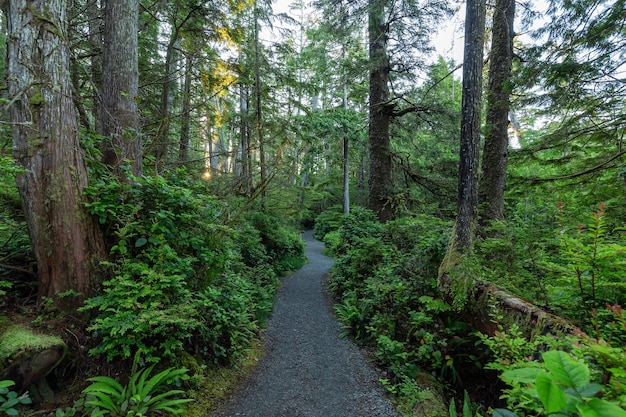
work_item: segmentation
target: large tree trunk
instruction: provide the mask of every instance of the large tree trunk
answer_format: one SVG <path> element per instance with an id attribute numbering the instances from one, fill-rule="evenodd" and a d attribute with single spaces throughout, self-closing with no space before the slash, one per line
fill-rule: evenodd
<path id="1" fill-rule="evenodd" d="M 510 103 L 510 85 L 513 51 L 515 0 L 497 0 L 493 16 L 492 43 L 490 56 L 489 79 L 486 95 L 486 123 L 482 165 L 482 172 L 479 189 L 479 225 L 481 229 L 488 226 L 491 221 L 504 218 L 504 195 L 506 184 L 506 175 L 508 151 L 508 126 Z"/>
<path id="2" fill-rule="evenodd" d="M 107 142 L 104 147 L 103 162 L 113 167 L 114 172 L 123 176 L 120 166 L 130 164 L 132 175 L 139 176 L 142 172 L 142 144 L 139 132 L 138 85 L 138 0 L 106 0 L 103 64 L 104 69 L 103 82 L 102 134 L 107 137 Z"/>
<path id="3" fill-rule="evenodd" d="M 7 75 L 9 94 L 13 102 L 10 111 L 15 159 L 25 169 L 16 179 L 22 200 L 32 248 L 37 261 L 39 278 L 38 298 L 48 297 L 55 300 L 61 308 L 72 309 L 82 298 L 91 294 L 93 285 L 99 276 L 98 272 L 99 262 L 106 258 L 105 246 L 97 224 L 86 212 L 84 190 L 88 182 L 87 170 L 79 141 L 76 110 L 72 99 L 66 13 L 67 2 L 63 0 L 9 0 L 2 3 L 8 18 L 8 64 Z M 82 294 L 79 298 L 66 297 L 62 299 L 57 298 L 57 294 L 71 290 Z"/>
<path id="4" fill-rule="evenodd" d="M 466 8 L 465 38 L 462 89 L 462 103 L 458 197 L 458 209 L 453 240 L 452 250 L 465 254 L 470 252 L 472 243 L 477 212 L 478 192 L 478 177 L 482 96 L 483 55 L 485 24 L 485 0 L 468 0 Z"/>
<path id="5" fill-rule="evenodd" d="M 369 59 L 370 63 L 369 98 L 369 134 L 370 152 L 369 195 L 368 207 L 377 213 L 380 220 L 384 222 L 393 218 L 393 209 L 391 203 L 391 193 L 392 189 L 390 139 L 389 131 L 392 114 L 392 109 L 389 103 L 389 59 L 387 55 L 387 44 L 388 40 L 387 25 L 385 21 L 385 12 L 386 0 L 369 0 Z"/>

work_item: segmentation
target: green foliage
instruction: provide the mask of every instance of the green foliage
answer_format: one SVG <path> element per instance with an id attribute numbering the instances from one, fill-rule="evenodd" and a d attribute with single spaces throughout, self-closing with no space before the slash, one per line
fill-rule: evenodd
<path id="1" fill-rule="evenodd" d="M 265 248 L 268 255 L 277 272 L 281 273 L 298 269 L 307 261 L 304 255 L 304 243 L 298 234 L 284 226 L 278 217 L 260 210 L 254 210 L 248 216 L 250 223 L 259 233 L 261 243 Z"/>
<path id="2" fill-rule="evenodd" d="M 565 224 L 565 209 L 563 203 L 558 203 L 560 224 L 560 245 L 561 263 L 554 265 L 554 270 L 557 274 L 549 288 L 555 295 L 556 301 L 561 308 L 567 309 L 568 315 L 584 320 L 588 324 L 594 323 L 594 310 L 601 306 L 608 304 L 621 304 L 626 300 L 623 295 L 626 289 L 626 282 L 623 278 L 623 271 L 626 266 L 624 255 L 626 247 L 619 238 L 611 237 L 607 229 L 606 210 L 606 204 L 601 203 L 586 224 L 579 223 L 575 230 L 568 230 Z M 572 305 L 573 299 L 577 303 Z M 579 315 L 584 312 L 584 316 Z"/>
<path id="3" fill-rule="evenodd" d="M 24 291 L 28 293 L 32 291 L 31 286 L 27 283 L 33 279 L 29 274 L 15 272 L 24 269 L 24 264 L 33 261 L 27 229 L 24 219 L 21 200 L 16 185 L 16 176 L 23 172 L 23 168 L 18 168 L 12 158 L 5 154 L 0 154 L 0 257 L 3 265 L 16 266 L 16 271 L 6 267 L 0 268 L 0 296 L 11 295 Z M 24 280 L 27 288 L 24 288 Z"/>
<path id="4" fill-rule="evenodd" d="M 342 218 L 344 214 L 342 206 L 333 206 L 319 214 L 315 220 L 314 229 L 314 236 L 320 240 L 324 240 L 327 234 L 334 231 L 338 229 L 341 225 Z"/>
<path id="5" fill-rule="evenodd" d="M 125 387 L 111 377 L 101 376 L 93 377 L 88 380 L 93 383 L 82 391 L 86 396 L 83 409 L 91 416 L 143 416 L 158 415 L 164 412 L 178 415 L 184 412 L 183 405 L 192 399 L 176 398 L 185 392 L 178 389 L 168 389 L 169 385 L 188 379 L 185 368 L 176 369 L 170 368 L 164 370 L 153 376 L 149 376 L 156 365 L 152 365 L 133 374 Z"/>
<path id="6" fill-rule="evenodd" d="M 464 391 L 464 394 L 462 408 L 462 414 L 457 413 L 456 403 L 453 401 L 450 402 L 449 411 L 449 417 L 482 417 L 482 414 L 480 412 L 473 410 L 472 404 L 467 391 Z"/>
<path id="7" fill-rule="evenodd" d="M 26 405 L 33 403 L 27 393 L 20 395 L 16 392 L 9 389 L 12 386 L 16 384 L 12 381 L 8 380 L 0 380 L 0 413 L 10 416 L 16 416 L 19 414 L 17 409 L 13 408 L 16 406 L 22 404 Z"/>
<path id="8" fill-rule="evenodd" d="M 508 370 L 502 374 L 502 379 L 513 387 L 509 392 L 510 398 L 514 396 L 510 393 L 515 390 L 520 400 L 520 404 L 513 404 L 518 409 L 532 412 L 536 415 L 557 416 L 579 416 L 583 417 L 606 416 L 622 417 L 626 415 L 626 411 L 618 405 L 596 396 L 602 391 L 603 386 L 591 381 L 591 375 L 588 365 L 571 357 L 567 352 L 552 350 L 542 354 L 543 363 L 535 363 L 535 366 Z"/>
<path id="9" fill-rule="evenodd" d="M 387 389 L 397 395 L 418 395 L 416 391 L 409 389 L 421 372 L 426 371 L 452 384 L 460 384 L 462 378 L 458 366 L 463 363 L 473 365 L 476 360 L 471 353 L 472 342 L 467 325 L 457 319 L 450 306 L 438 297 L 436 287 L 437 268 L 445 254 L 450 224 L 428 216 L 418 216 L 398 219 L 382 225 L 366 210 L 355 208 L 351 214 L 343 217 L 341 226 L 336 231 L 326 234 L 325 241 L 333 244 L 332 252 L 336 258 L 329 286 L 341 298 L 335 309 L 340 320 L 358 342 L 373 344 L 378 361 L 388 368 L 392 376 L 387 382 Z M 403 400 L 410 405 L 415 398 Z"/>
<path id="10" fill-rule="evenodd" d="M 277 283 L 276 271 L 299 268 L 303 261 L 303 243 L 296 233 L 279 224 L 276 216 L 264 213 L 251 214 L 232 227 L 221 226 L 220 218 L 226 208 L 206 193 L 203 184 L 186 179 L 183 171 L 172 174 L 171 178 L 155 177 L 134 178 L 132 183 L 122 183 L 113 178 L 97 182 L 87 190 L 91 200 L 88 207 L 91 213 L 98 217 L 108 233 L 113 259 L 107 264 L 113 276 L 105 281 L 99 295 L 86 301 L 85 309 L 97 313 L 89 328 L 101 343 L 91 351 L 95 354 L 104 354 L 109 360 L 131 357 L 135 351 L 143 351 L 147 361 L 156 362 L 163 358 L 172 359 L 183 350 L 200 352 L 207 360 L 224 363 L 236 359 L 256 336 L 260 324 L 269 316 Z"/>
<path id="11" fill-rule="evenodd" d="M 189 340 L 201 326 L 201 317 L 194 302 L 191 291 L 188 287 L 185 275 L 155 271 L 148 263 L 125 260 L 116 265 L 119 269 L 115 277 L 104 283 L 104 293 L 86 301 L 86 309 L 96 309 L 100 312 L 89 328 L 102 338 L 102 343 L 92 350 L 91 354 L 106 354 L 108 361 L 118 357 L 129 358 L 137 350 L 144 351 L 148 361 L 158 361 L 161 357 L 173 358 L 177 351 L 184 349 L 184 342 Z"/>

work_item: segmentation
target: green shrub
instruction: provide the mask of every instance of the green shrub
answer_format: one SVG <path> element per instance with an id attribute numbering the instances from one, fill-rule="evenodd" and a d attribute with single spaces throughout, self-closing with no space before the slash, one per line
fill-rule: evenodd
<path id="1" fill-rule="evenodd" d="M 590 417 L 601 416 L 626 417 L 626 411 L 618 405 L 599 397 L 599 393 L 603 390 L 603 385 L 591 381 L 591 373 L 587 364 L 573 358 L 566 352 L 553 350 L 542 354 L 543 361 L 534 363 L 533 366 L 508 370 L 502 374 L 502 379 L 513 387 L 507 391 L 508 398 L 517 400 L 511 404 L 514 409 L 523 413 L 530 412 L 534 415 L 573 416 Z"/>
<path id="2" fill-rule="evenodd" d="M 14 381 L 8 380 L 0 380 L 0 413 L 5 414 L 11 416 L 16 416 L 20 413 L 14 407 L 21 404 L 30 404 L 33 402 L 28 395 L 28 393 L 20 395 L 16 392 L 9 389 L 11 386 L 15 385 Z"/>
<path id="3" fill-rule="evenodd" d="M 304 254 L 304 242 L 296 232 L 284 226 L 277 217 L 267 213 L 259 211 L 254 211 L 247 216 L 252 226 L 258 231 L 262 245 L 266 248 L 267 254 L 278 273 L 294 270 L 300 268 L 306 261 Z"/>
<path id="4" fill-rule="evenodd" d="M 207 360 L 224 363 L 232 360 L 242 353 L 256 335 L 260 324 L 269 316 L 277 283 L 276 270 L 299 267 L 303 258 L 303 243 L 296 233 L 278 225 L 276 217 L 264 214 L 249 214 L 253 221 L 242 219 L 232 228 L 220 225 L 224 207 L 205 192 L 204 188 L 175 174 L 173 178 L 153 177 L 134 178 L 132 183 L 122 183 L 113 178 L 96 182 L 88 191 L 91 201 L 88 206 L 106 230 L 113 259 L 108 263 L 112 276 L 104 282 L 99 295 L 87 300 L 85 309 L 95 313 L 90 328 L 99 343 L 91 352 L 106 355 L 109 360 L 131 357 L 135 351 L 144 351 L 146 360 L 155 362 L 163 358 L 173 359 L 181 351 L 200 352 Z"/>
<path id="5" fill-rule="evenodd" d="M 445 254 L 451 224 L 428 216 L 419 216 L 394 220 L 383 225 L 378 222 L 370 211 L 356 208 L 351 215 L 345 216 L 339 229 L 326 235 L 325 241 L 332 245 L 336 259 L 328 286 L 341 298 L 336 308 L 337 316 L 359 342 L 375 344 L 377 359 L 387 366 L 392 376 L 387 387 L 397 393 L 408 392 L 401 387 L 408 387 L 423 369 L 453 384 L 461 384 L 459 366 L 468 362 L 474 367 L 476 360 L 471 352 L 474 338 L 470 337 L 468 326 L 454 316 L 448 304 L 438 298 L 436 284 L 437 268 Z"/>
<path id="6" fill-rule="evenodd" d="M 325 210 L 317 216 L 315 220 L 314 229 L 314 235 L 318 240 L 323 240 L 328 233 L 335 231 L 341 226 L 342 217 L 344 216 L 343 209 L 341 206 L 334 206 Z"/>

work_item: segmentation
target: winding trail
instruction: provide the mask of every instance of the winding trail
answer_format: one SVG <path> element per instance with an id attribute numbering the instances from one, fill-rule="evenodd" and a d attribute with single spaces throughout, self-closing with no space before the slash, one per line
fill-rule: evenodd
<path id="1" fill-rule="evenodd" d="M 385 396 L 384 391 L 378 380 L 381 376 L 360 351 L 348 338 L 340 338 L 341 327 L 333 318 L 331 303 L 324 286 L 324 278 L 332 265 L 332 260 L 322 254 L 323 244 L 314 239 L 310 231 L 302 234 L 307 244 L 306 252 L 309 262 L 300 270 L 285 278 L 277 296 L 277 301 L 265 335 L 265 354 L 249 381 L 245 382 L 219 416 L 224 417 L 389 417 L 398 415 Z"/>

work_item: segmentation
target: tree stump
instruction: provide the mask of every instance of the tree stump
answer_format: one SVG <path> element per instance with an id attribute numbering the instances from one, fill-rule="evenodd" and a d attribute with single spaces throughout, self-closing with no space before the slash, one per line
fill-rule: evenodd
<path id="1" fill-rule="evenodd" d="M 0 380 L 11 380 L 16 383 L 15 390 L 22 391 L 31 385 L 40 383 L 59 363 L 65 354 L 66 346 L 62 339 L 58 337 L 38 333 L 24 325 L 11 323 L 5 318 L 0 316 Z"/>

